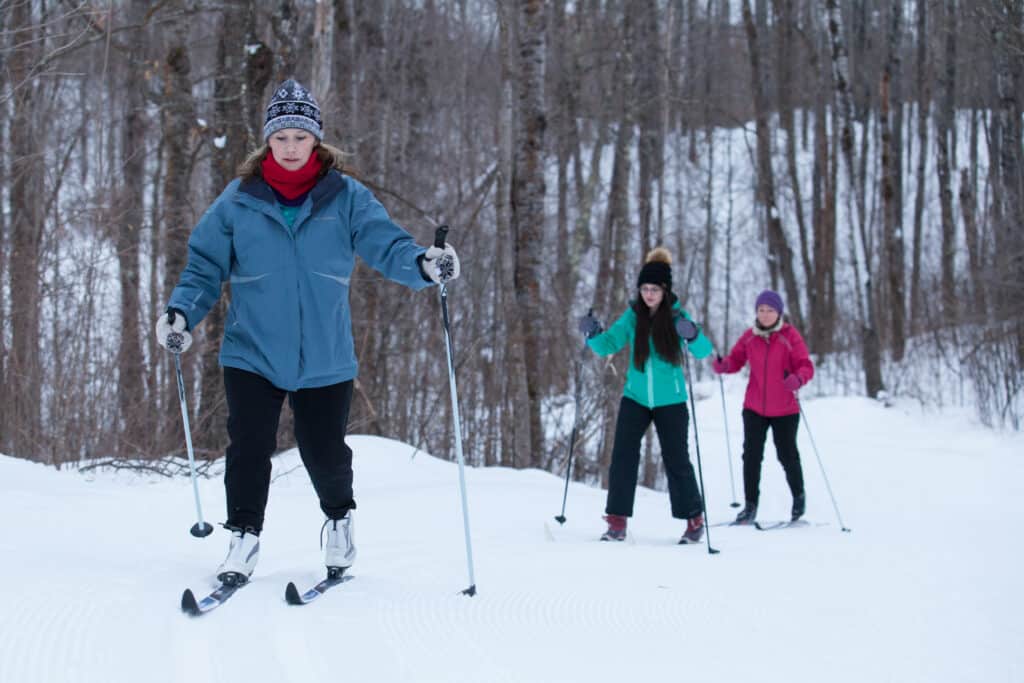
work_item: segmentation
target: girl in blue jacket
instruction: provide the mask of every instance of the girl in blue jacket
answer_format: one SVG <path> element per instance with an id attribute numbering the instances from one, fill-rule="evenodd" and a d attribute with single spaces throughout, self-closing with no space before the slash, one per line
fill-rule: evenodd
<path id="1" fill-rule="evenodd" d="M 182 352 L 189 347 L 193 330 L 219 299 L 223 282 L 231 282 L 231 297 L 220 354 L 228 407 L 226 471 L 227 527 L 232 534 L 227 558 L 217 571 L 219 580 L 238 583 L 247 581 L 257 562 L 281 407 L 286 395 L 293 410 L 295 439 L 327 520 L 326 566 L 342 570 L 352 565 L 356 555 L 352 528 L 353 492 L 352 453 L 344 441 L 357 366 L 350 321 L 349 286 L 356 255 L 388 278 L 418 291 L 440 280 L 436 260 L 445 253 L 453 263 L 453 278 L 458 276 L 458 258 L 451 246 L 424 248 L 392 220 L 368 188 L 342 172 L 341 152 L 323 142 L 320 108 L 312 94 L 291 78 L 276 88 L 267 109 L 263 144 L 239 169 L 240 177 L 230 183 L 197 223 L 188 242 L 188 263 L 156 328 L 158 342 L 166 348 L 169 333 L 183 334 Z"/>

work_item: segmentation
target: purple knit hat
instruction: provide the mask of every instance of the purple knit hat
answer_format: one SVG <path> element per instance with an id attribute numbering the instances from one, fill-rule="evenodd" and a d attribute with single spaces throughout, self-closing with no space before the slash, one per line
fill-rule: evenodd
<path id="1" fill-rule="evenodd" d="M 755 313 L 759 306 L 764 305 L 770 306 L 777 311 L 780 316 L 783 314 L 784 308 L 783 300 L 777 292 L 766 289 L 759 294 L 755 303 Z"/>

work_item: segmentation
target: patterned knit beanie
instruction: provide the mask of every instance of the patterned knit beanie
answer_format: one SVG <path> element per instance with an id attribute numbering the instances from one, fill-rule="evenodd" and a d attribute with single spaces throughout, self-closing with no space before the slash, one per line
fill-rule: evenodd
<path id="1" fill-rule="evenodd" d="M 278 131 L 284 129 L 301 129 L 313 134 L 319 141 L 323 140 L 322 124 L 320 108 L 313 95 L 303 86 L 294 79 L 288 79 L 278 86 L 272 96 L 266 112 L 266 120 L 263 132 L 265 140 Z"/>

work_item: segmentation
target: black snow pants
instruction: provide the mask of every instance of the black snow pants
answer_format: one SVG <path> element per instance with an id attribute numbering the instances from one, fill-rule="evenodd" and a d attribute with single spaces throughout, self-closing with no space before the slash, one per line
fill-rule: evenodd
<path id="1" fill-rule="evenodd" d="M 759 500 L 759 483 L 767 433 L 770 426 L 778 458 L 784 470 L 788 485 L 793 496 L 804 493 L 804 483 L 799 453 L 797 447 L 797 433 L 800 417 L 800 413 L 774 417 L 765 417 L 745 407 L 742 413 L 744 426 L 743 461 L 743 469 L 745 500 L 756 504 Z"/>
<path id="2" fill-rule="evenodd" d="M 672 516 L 679 519 L 689 519 L 702 513 L 702 503 L 693 467 L 689 459 L 687 438 L 689 416 L 686 402 L 650 409 L 624 396 L 621 401 L 617 420 L 610 473 L 606 513 L 628 517 L 632 516 L 638 476 L 642 438 L 653 419 L 667 476 Z"/>
<path id="3" fill-rule="evenodd" d="M 230 367 L 224 367 L 224 379 L 228 408 L 228 432 L 230 440 L 226 455 L 225 483 L 227 507 L 227 526 L 262 531 L 271 475 L 271 457 L 277 448 L 276 437 L 283 400 L 287 394 L 294 414 L 294 432 L 300 454 L 320 501 L 320 507 L 328 518 L 339 519 L 356 506 L 353 496 L 352 452 L 344 441 L 353 389 L 353 381 L 289 392 L 275 386 L 261 375 Z"/>

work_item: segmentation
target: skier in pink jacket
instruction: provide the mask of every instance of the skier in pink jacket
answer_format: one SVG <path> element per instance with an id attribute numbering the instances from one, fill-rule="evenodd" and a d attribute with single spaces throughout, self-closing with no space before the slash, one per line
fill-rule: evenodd
<path id="1" fill-rule="evenodd" d="M 758 295 L 755 305 L 756 323 L 743 333 L 728 355 L 713 361 L 712 366 L 716 374 L 739 372 L 749 363 L 750 371 L 742 415 L 744 426 L 743 465 L 745 506 L 735 520 L 735 524 L 753 524 L 756 520 L 759 497 L 759 482 L 767 431 L 771 427 L 778 458 L 783 467 L 793 498 L 791 517 L 794 522 L 805 513 L 806 501 L 802 471 L 796 441 L 800 415 L 797 391 L 813 377 L 814 367 L 802 336 L 795 328 L 783 319 L 784 304 L 780 295 L 772 290 L 765 290 Z"/>

